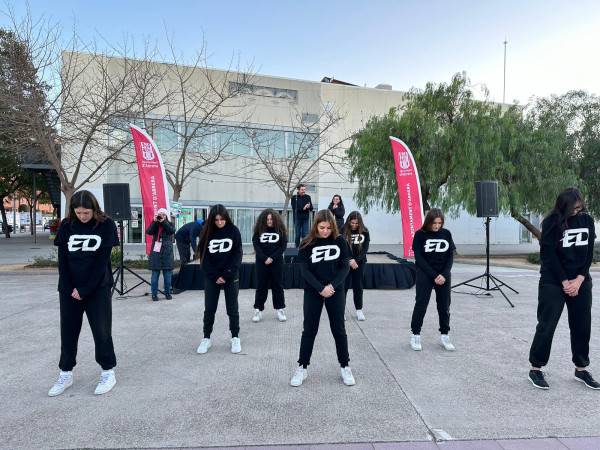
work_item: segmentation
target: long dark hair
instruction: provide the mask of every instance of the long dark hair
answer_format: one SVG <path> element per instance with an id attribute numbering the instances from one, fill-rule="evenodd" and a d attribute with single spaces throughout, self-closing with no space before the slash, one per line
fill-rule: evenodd
<path id="1" fill-rule="evenodd" d="M 352 231 L 350 222 L 353 220 L 358 220 L 358 224 L 357 233 L 362 235 L 364 232 L 368 232 L 368 228 L 364 225 L 361 214 L 357 211 L 352 211 L 348 216 L 345 222 L 344 227 L 344 232 L 343 236 L 352 249 L 356 245 L 358 245 L 358 251 L 360 252 L 362 249 L 362 242 L 358 244 L 353 244 L 352 235 Z"/>
<path id="2" fill-rule="evenodd" d="M 318 237 L 318 231 L 317 227 L 319 223 L 324 222 L 329 222 L 331 226 L 331 236 L 334 240 L 339 234 L 335 219 L 332 213 L 328 209 L 324 209 L 317 212 L 314 219 L 312 226 L 309 232 L 307 237 L 303 239 L 299 247 L 301 249 L 305 247 L 314 243 Z"/>
<path id="3" fill-rule="evenodd" d="M 581 191 L 575 187 L 567 187 L 561 191 L 557 198 L 554 208 L 547 214 L 542 222 L 542 228 L 547 221 L 547 220 L 552 218 L 559 234 L 563 234 L 568 227 L 567 222 L 568 218 L 574 213 L 575 205 L 579 202 L 583 203 L 580 212 L 586 212 L 586 205 Z"/>
<path id="4" fill-rule="evenodd" d="M 425 232 L 431 231 L 431 227 L 433 223 L 436 218 L 441 218 L 442 223 L 441 227 L 443 227 L 445 222 L 444 218 L 444 214 L 440 208 L 433 208 L 428 211 L 423 224 L 420 229 Z"/>
<path id="5" fill-rule="evenodd" d="M 330 201 L 329 207 L 333 207 L 334 203 L 333 201 L 335 197 L 338 197 L 340 200 L 339 205 L 344 206 L 343 203 L 342 198 L 339 194 L 335 194 L 332 198 L 331 203 Z"/>
<path id="6" fill-rule="evenodd" d="M 271 208 L 268 208 L 263 211 L 259 215 L 253 229 L 253 234 L 257 234 L 260 235 L 266 232 L 267 228 L 267 221 L 268 215 L 271 215 L 273 220 L 273 227 L 276 233 L 280 235 L 286 233 L 286 227 L 281 217 L 281 215 Z"/>
<path id="7" fill-rule="evenodd" d="M 213 206 L 210 210 L 201 232 L 197 249 L 195 255 L 195 259 L 198 259 L 200 250 L 202 247 L 202 253 L 200 262 L 201 266 L 205 257 L 209 239 L 218 228 L 215 223 L 216 216 L 219 215 L 226 221 L 225 227 L 229 225 L 234 225 L 225 206 L 221 204 L 218 204 Z"/>
<path id="8" fill-rule="evenodd" d="M 76 222 L 80 222 L 74 210 L 80 207 L 92 210 L 93 212 L 93 220 L 95 220 L 94 228 L 100 223 L 105 222 L 108 216 L 102 211 L 96 198 L 92 193 L 86 190 L 79 190 L 71 198 L 67 217 L 71 225 Z"/>

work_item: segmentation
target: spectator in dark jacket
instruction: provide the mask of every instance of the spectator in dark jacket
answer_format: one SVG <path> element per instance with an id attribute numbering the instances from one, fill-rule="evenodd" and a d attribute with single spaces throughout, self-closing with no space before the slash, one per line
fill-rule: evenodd
<path id="1" fill-rule="evenodd" d="M 344 224 L 344 220 L 345 210 L 341 196 L 336 194 L 333 197 L 331 202 L 328 207 L 328 208 L 332 213 L 334 215 L 337 227 L 339 232 L 343 228 Z"/>
<path id="2" fill-rule="evenodd" d="M 294 215 L 294 221 L 296 237 L 295 238 L 295 246 L 298 248 L 302 239 L 308 235 L 308 226 L 310 218 L 310 213 L 313 209 L 312 201 L 310 195 L 306 194 L 306 188 L 304 184 L 299 184 L 297 187 L 297 193 L 291 199 L 291 204 Z"/>
<path id="3" fill-rule="evenodd" d="M 197 241 L 203 226 L 204 221 L 200 219 L 183 225 L 175 234 L 175 239 L 180 259 L 182 265 L 189 263 L 191 255 L 190 250 L 190 244 L 192 249 L 192 253 L 195 254 L 197 246 Z"/>
<path id="4" fill-rule="evenodd" d="M 173 240 L 173 236 L 175 232 L 174 226 L 168 221 L 167 217 L 168 211 L 163 208 L 158 210 L 157 215 L 147 229 L 145 234 L 153 236 L 151 251 L 149 257 L 149 268 L 152 272 L 151 285 L 152 301 L 158 301 L 158 283 L 160 271 L 163 270 L 164 286 L 164 292 L 167 300 L 172 300 L 171 289 L 171 285 L 172 271 L 174 267 Z"/>

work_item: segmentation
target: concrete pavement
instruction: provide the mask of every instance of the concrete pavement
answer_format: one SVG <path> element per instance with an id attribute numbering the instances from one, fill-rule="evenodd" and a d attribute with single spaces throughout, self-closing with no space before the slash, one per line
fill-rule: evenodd
<path id="1" fill-rule="evenodd" d="M 221 302 L 216 320 L 212 347 L 206 355 L 195 354 L 202 335 L 203 292 L 189 291 L 175 296 L 173 301 L 151 302 L 144 286 L 134 290 L 129 298 L 113 301 L 113 332 L 118 362 L 116 387 L 104 396 L 93 396 L 100 370 L 93 358 L 93 344 L 87 323 L 82 331 L 74 385 L 59 397 L 49 398 L 47 392 L 57 378 L 60 343 L 56 271 L 18 271 L 0 272 L 4 296 L 0 297 L 0 448 L 181 448 L 263 446 L 330 449 L 348 449 L 561 448 L 599 448 L 600 391 L 591 391 L 573 379 L 566 316 L 559 322 L 547 375 L 551 390 L 536 390 L 527 379 L 529 346 L 534 332 L 538 274 L 534 270 L 494 267 L 492 272 L 520 294 L 506 293 L 516 306 L 512 309 L 497 291 L 490 296 L 464 286 L 453 293 L 451 338 L 458 350 L 448 353 L 438 344 L 437 315 L 432 301 L 423 327 L 423 352 L 413 352 L 408 345 L 414 290 L 365 290 L 365 322 L 357 322 L 350 294 L 347 309 L 347 327 L 352 368 L 358 384 L 349 388 L 342 383 L 325 312 L 306 381 L 299 389 L 288 386 L 296 366 L 302 324 L 302 290 L 286 290 L 288 322 L 280 323 L 268 302 L 262 323 L 252 323 L 254 290 L 239 291 L 242 354 L 231 354 L 225 307 Z M 30 250 L 0 241 L 1 260 L 21 261 Z M 482 267 L 456 263 L 453 272 L 453 284 L 480 274 Z M 600 335 L 593 327 L 590 370 L 599 377 Z M 593 325 L 600 320 L 598 308 L 593 309 Z M 592 274 L 597 285 L 600 273 Z"/>

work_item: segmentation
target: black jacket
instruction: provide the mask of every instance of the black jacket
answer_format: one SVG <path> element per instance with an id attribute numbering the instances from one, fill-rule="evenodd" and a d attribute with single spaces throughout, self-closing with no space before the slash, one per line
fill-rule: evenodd
<path id="1" fill-rule="evenodd" d="M 294 212 L 294 216 L 295 220 L 302 220 L 310 218 L 310 211 L 314 210 L 311 198 L 309 194 L 301 195 L 296 194 L 292 196 L 291 202 L 292 208 Z M 307 203 L 310 203 L 310 207 L 305 210 L 304 208 Z"/>
<path id="2" fill-rule="evenodd" d="M 158 221 L 153 221 L 147 229 L 145 234 L 153 236 L 151 249 L 149 257 L 149 270 L 170 270 L 174 269 L 173 236 L 175 232 L 174 226 L 166 219 L 159 225 Z M 160 252 L 155 252 L 154 249 L 155 244 L 159 239 L 161 243 L 161 248 Z"/>

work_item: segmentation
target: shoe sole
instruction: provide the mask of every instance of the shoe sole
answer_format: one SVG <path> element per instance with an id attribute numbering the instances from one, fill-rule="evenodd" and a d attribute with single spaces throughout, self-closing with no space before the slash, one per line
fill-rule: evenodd
<path id="1" fill-rule="evenodd" d="M 455 348 L 449 348 L 447 347 L 442 344 L 441 344 L 443 348 L 447 351 L 455 351 Z"/>
<path id="2" fill-rule="evenodd" d="M 234 354 L 241 353 L 241 347 L 240 349 L 236 349 L 234 352 L 233 348 L 231 352 Z"/>
<path id="3" fill-rule="evenodd" d="M 595 387 L 591 386 L 588 384 L 583 380 L 575 376 L 574 375 L 575 380 L 576 380 L 582 383 L 587 387 L 594 390 L 600 390 L 600 387 Z"/>
<path id="4" fill-rule="evenodd" d="M 412 345 L 411 344 L 411 349 L 415 351 L 421 351 L 422 349 L 422 347 L 416 347 Z"/>
<path id="5" fill-rule="evenodd" d="M 548 390 L 550 386 L 546 387 L 536 385 L 534 381 L 528 376 L 529 381 L 533 384 L 533 386 L 539 389 L 546 390 Z"/>
<path id="6" fill-rule="evenodd" d="M 356 384 L 355 381 L 349 382 L 348 382 L 345 380 L 343 380 L 343 381 L 346 386 L 352 386 Z"/>

